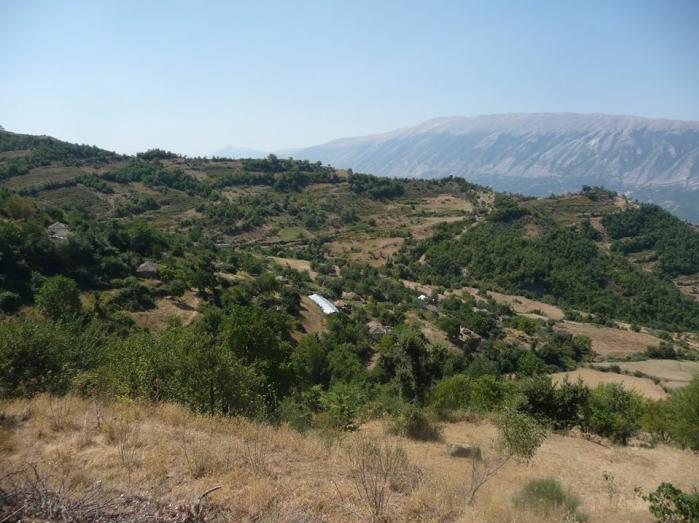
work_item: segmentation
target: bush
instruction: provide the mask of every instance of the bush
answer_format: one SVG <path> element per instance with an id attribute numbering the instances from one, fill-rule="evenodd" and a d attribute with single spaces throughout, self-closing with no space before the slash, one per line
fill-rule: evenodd
<path id="1" fill-rule="evenodd" d="M 672 343 L 662 342 L 659 346 L 655 347 L 648 347 L 645 352 L 646 356 L 653 359 L 677 359 L 677 353 L 673 347 Z"/>
<path id="2" fill-rule="evenodd" d="M 671 484 L 663 482 L 659 486 L 654 492 L 647 495 L 641 495 L 642 498 L 649 503 L 649 510 L 652 515 L 656 517 L 659 523 L 695 523 L 699 522 L 699 492 L 685 493 Z"/>
<path id="3" fill-rule="evenodd" d="M 18 309 L 21 303 L 21 297 L 17 293 L 9 291 L 0 291 L 0 311 L 9 312 L 13 312 Z"/>
<path id="4" fill-rule="evenodd" d="M 542 478 L 529 481 L 513 499 L 515 506 L 520 509 L 532 510 L 546 514 L 558 511 L 564 511 L 566 515 L 566 521 L 586 521 L 587 517 L 577 513 L 580 502 L 578 498 L 569 491 L 571 490 L 566 491 L 558 480 L 553 478 Z"/>
<path id="5" fill-rule="evenodd" d="M 416 440 L 423 441 L 439 441 L 441 438 L 441 428 L 430 420 L 424 412 L 414 405 L 410 405 L 404 412 L 395 417 L 390 428 L 390 433 L 397 434 Z"/>
<path id="6" fill-rule="evenodd" d="M 670 399 L 668 407 L 670 412 L 671 422 L 670 431 L 672 438 L 683 446 L 695 450 L 699 450 L 699 377 L 695 377 L 691 383 L 685 387 L 674 391 Z"/>
<path id="7" fill-rule="evenodd" d="M 75 281 L 69 278 L 62 276 L 54 276 L 45 280 L 36 295 L 36 302 L 41 311 L 50 318 L 55 319 L 71 316 L 79 313 L 81 309 L 79 294 L 79 289 Z"/>
<path id="8" fill-rule="evenodd" d="M 641 398 L 637 394 L 627 391 L 619 384 L 604 384 L 592 390 L 589 400 L 583 411 L 583 430 L 610 438 L 615 443 L 626 444 L 627 440 L 638 432 L 643 403 Z"/>
<path id="9" fill-rule="evenodd" d="M 430 404 L 439 411 L 452 410 L 458 410 L 466 407 L 468 401 L 470 382 L 469 378 L 461 374 L 457 374 L 443 379 L 435 385 L 430 394 Z"/>

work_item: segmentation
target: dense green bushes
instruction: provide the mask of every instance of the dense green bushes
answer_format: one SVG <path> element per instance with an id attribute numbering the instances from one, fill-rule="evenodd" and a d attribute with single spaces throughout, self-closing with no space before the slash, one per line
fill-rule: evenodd
<path id="1" fill-rule="evenodd" d="M 483 286 L 546 299 L 567 307 L 588 311 L 606 317 L 622 319 L 659 328 L 692 330 L 699 328 L 699 305 L 689 297 L 683 295 L 662 274 L 645 272 L 618 255 L 609 255 L 600 251 L 595 243 L 573 228 L 561 228 L 537 217 L 513 215 L 508 211 L 507 218 L 477 225 L 464 231 L 464 225 L 456 223 L 441 227 L 433 237 L 406 249 L 393 259 L 405 276 L 431 284 L 459 287 L 465 285 Z M 544 231 L 539 237 L 527 237 L 525 226 L 533 223 Z M 695 240 L 674 237 L 671 244 L 691 248 Z M 679 259 L 683 256 L 668 247 L 667 256 L 671 259 Z M 428 263 L 417 263 L 423 255 Z M 691 238 L 699 237 L 696 232 L 691 232 Z"/>
<path id="2" fill-rule="evenodd" d="M 612 249 L 627 254 L 650 250 L 656 251 L 657 263 L 654 270 L 672 277 L 682 274 L 693 274 L 699 271 L 699 233 L 688 224 L 657 206 L 645 204 L 635 208 L 630 208 L 623 211 L 605 216 L 602 222 L 610 236 L 615 240 Z"/>

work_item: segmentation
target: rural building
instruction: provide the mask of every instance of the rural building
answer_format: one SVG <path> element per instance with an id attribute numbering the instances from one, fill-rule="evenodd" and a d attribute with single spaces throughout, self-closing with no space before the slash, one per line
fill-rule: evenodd
<path id="1" fill-rule="evenodd" d="M 331 302 L 322 296 L 316 293 L 309 295 L 310 299 L 319 306 L 324 314 L 328 315 L 340 312 L 336 306 Z"/>
<path id="2" fill-rule="evenodd" d="M 336 300 L 334 303 L 338 310 L 344 313 L 349 314 L 352 312 L 352 305 L 342 300 Z"/>
<path id="3" fill-rule="evenodd" d="M 71 230 L 69 226 L 63 223 L 59 222 L 55 222 L 47 228 L 48 233 L 50 238 L 66 239 Z"/>
<path id="4" fill-rule="evenodd" d="M 365 324 L 367 325 L 370 337 L 374 340 L 378 340 L 386 334 L 392 332 L 392 327 L 383 325 L 377 321 L 373 320 Z"/>
<path id="5" fill-rule="evenodd" d="M 141 278 L 157 278 L 158 272 L 158 265 L 151 261 L 147 261 L 138 266 L 136 271 L 136 275 Z"/>
<path id="6" fill-rule="evenodd" d="M 468 327 L 461 326 L 460 329 L 460 335 L 459 337 L 461 341 L 467 341 L 470 339 L 481 339 L 481 336 L 476 333 L 470 329 L 466 328 Z"/>
<path id="7" fill-rule="evenodd" d="M 343 291 L 341 296 L 342 300 L 351 301 L 356 301 L 358 302 L 365 303 L 365 301 L 361 296 L 354 292 L 350 291 Z"/>

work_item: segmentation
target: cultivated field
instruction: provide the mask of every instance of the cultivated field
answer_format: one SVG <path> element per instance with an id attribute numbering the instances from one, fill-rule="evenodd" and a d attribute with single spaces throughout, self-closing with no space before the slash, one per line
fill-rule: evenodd
<path id="1" fill-rule="evenodd" d="M 149 519 L 157 509 L 162 521 L 176 521 L 166 516 L 195 509 L 201 494 L 220 486 L 201 502 L 205 509 L 224 511 L 227 521 L 286 522 L 369 522 L 358 470 L 371 461 L 357 449 L 357 443 L 368 438 L 381 445 L 392 444 L 406 451 L 407 463 L 389 481 L 385 522 L 560 523 L 563 515 L 530 513 L 514 509 L 512 498 L 530 479 L 556 477 L 582 501 L 580 511 L 590 515 L 592 521 L 613 523 L 654 521 L 633 489 L 654 490 L 661 481 L 668 481 L 688 491 L 699 483 L 699 456 L 669 447 L 645 448 L 604 446 L 578 437 L 550 435 L 529 465 L 511 462 L 479 493 L 474 507 L 467 507 L 465 493 L 470 461 L 450 457 L 446 450 L 447 443 L 465 443 L 480 446 L 486 456 L 496 433 L 490 422 L 459 422 L 443 426 L 443 441 L 426 443 L 388 437 L 381 421 L 372 421 L 353 434 L 322 435 L 314 433 L 300 434 L 285 426 L 277 428 L 240 419 L 197 416 L 175 405 L 122 403 L 102 404 L 70 397 L 59 399 L 41 396 L 34 399 L 0 403 L 1 421 L 0 469 L 5 473 L 18 471 L 36 463 L 37 475 L 50 487 L 64 486 L 63 499 L 86 499 L 97 490 L 108 504 L 101 510 L 130 513 L 134 521 Z M 616 492 L 611 496 L 601 474 L 612 473 Z"/>
<path id="2" fill-rule="evenodd" d="M 664 399 L 668 396 L 661 386 L 654 383 L 651 379 L 642 377 L 637 377 L 611 372 L 605 372 L 587 368 L 580 368 L 573 371 L 556 373 L 552 375 L 553 381 L 559 383 L 566 379 L 571 382 L 575 382 L 580 379 L 586 384 L 593 388 L 598 385 L 612 383 L 618 383 L 623 385 L 627 390 L 631 390 L 651 399 Z"/>
<path id="3" fill-rule="evenodd" d="M 188 325 L 201 315 L 197 310 L 201 303 L 201 301 L 192 290 L 187 290 L 182 297 L 165 297 L 156 299 L 156 308 L 146 311 L 130 313 L 135 323 L 141 327 L 152 329 L 156 329 L 165 328 L 171 318 L 176 318 L 184 325 Z"/>
<path id="4" fill-rule="evenodd" d="M 699 362 L 693 361 L 663 360 L 652 359 L 652 360 L 633 362 L 621 362 L 616 364 L 624 371 L 634 373 L 632 372 L 639 371 L 649 376 L 659 379 L 662 385 L 668 388 L 676 388 L 688 385 L 695 376 L 699 376 Z"/>
<path id="5" fill-rule="evenodd" d="M 623 330 L 586 323 L 564 321 L 556 326 L 557 329 L 575 335 L 589 337 L 592 343 L 592 349 L 602 357 L 613 356 L 622 356 L 635 353 L 643 352 L 649 347 L 658 347 L 662 341 L 654 336 L 646 333 Z"/>

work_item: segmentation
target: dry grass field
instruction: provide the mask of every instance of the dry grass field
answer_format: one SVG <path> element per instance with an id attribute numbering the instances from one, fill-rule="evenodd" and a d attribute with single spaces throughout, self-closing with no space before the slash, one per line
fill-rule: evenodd
<path id="1" fill-rule="evenodd" d="M 655 377 L 660 381 L 662 386 L 669 388 L 676 388 L 688 385 L 695 376 L 699 376 L 699 362 L 695 361 L 661 360 L 653 359 L 651 360 L 632 362 L 621 362 L 617 364 L 624 372 L 632 372 L 639 371 L 649 376 Z"/>
<path id="2" fill-rule="evenodd" d="M 658 347 L 662 341 L 653 335 L 641 332 L 636 332 L 601 326 L 595 324 L 564 321 L 556 326 L 557 329 L 578 336 L 584 336 L 590 338 L 593 350 L 601 356 L 622 356 L 635 353 L 643 352 L 649 347 Z"/>
<path id="3" fill-rule="evenodd" d="M 276 263 L 280 265 L 285 266 L 300 272 L 308 272 L 309 276 L 313 279 L 317 278 L 317 273 L 311 269 L 311 263 L 306 260 L 297 259 L 276 257 L 270 256 L 269 258 Z"/>
<path id="4" fill-rule="evenodd" d="M 301 313 L 303 333 L 308 334 L 312 334 L 326 332 L 327 328 L 324 315 L 319 306 L 311 300 L 308 296 L 302 295 L 301 298 Z"/>
<path id="5" fill-rule="evenodd" d="M 121 402 L 102 404 L 73 397 L 59 398 L 41 396 L 34 399 L 0 402 L 2 425 L 0 455 L 2 484 L 21 481 L 22 475 L 7 475 L 29 469 L 35 485 L 33 465 L 41 482 L 41 491 L 59 492 L 53 502 L 87 501 L 97 490 L 107 504 L 101 511 L 131 513 L 131 521 L 206 521 L 182 518 L 188 512 L 209 514 L 208 521 L 265 522 L 369 522 L 369 504 L 361 487 L 376 478 L 384 498 L 384 522 L 561 523 L 562 514 L 531 513 L 515 509 L 511 499 L 531 478 L 556 477 L 582 501 L 580 511 L 589 515 L 592 521 L 615 523 L 652 522 L 644 502 L 633 493 L 636 486 L 649 492 L 664 480 L 688 490 L 699 483 L 699 456 L 669 447 L 646 448 L 603 446 L 579 437 L 550 435 L 530 464 L 511 462 L 480 492 L 473 507 L 468 507 L 465 500 L 469 460 L 450 457 L 446 450 L 447 443 L 466 443 L 480 446 L 486 454 L 497 432 L 488 421 L 445 424 L 442 441 L 425 443 L 387 436 L 383 422 L 371 421 L 354 434 L 298 433 L 284 425 L 277 428 L 237 418 L 222 419 L 196 415 L 176 405 Z M 403 459 L 388 475 L 360 474 L 361 470 L 376 470 L 374 456 L 361 450 L 365 441 L 373 441 L 381 450 L 392 450 Z M 602 477 L 603 471 L 613 474 L 615 491 L 611 496 Z M 200 496 L 215 487 L 221 487 L 200 501 Z"/>
<path id="6" fill-rule="evenodd" d="M 562 320 L 565 314 L 559 307 L 535 300 L 532 300 L 522 296 L 508 295 L 490 291 L 488 295 L 493 298 L 496 302 L 510 305 L 518 314 L 532 314 L 542 316 L 549 319 L 558 320 Z"/>
<path id="7" fill-rule="evenodd" d="M 130 313 L 136 324 L 147 329 L 156 329 L 165 328 L 171 318 L 176 318 L 184 325 L 188 325 L 201 315 L 197 310 L 201 301 L 192 290 L 187 290 L 182 297 L 165 297 L 156 299 L 156 308 L 147 311 Z"/>
<path id="8" fill-rule="evenodd" d="M 667 394 L 660 385 L 655 384 L 652 380 L 648 378 L 631 376 L 612 372 L 605 372 L 588 368 L 580 368 L 573 371 L 556 373 L 552 375 L 553 381 L 559 383 L 567 378 L 570 382 L 575 382 L 579 379 L 592 388 L 602 384 L 615 383 L 621 384 L 627 389 L 638 393 L 650 399 L 658 400 L 667 398 Z"/>

